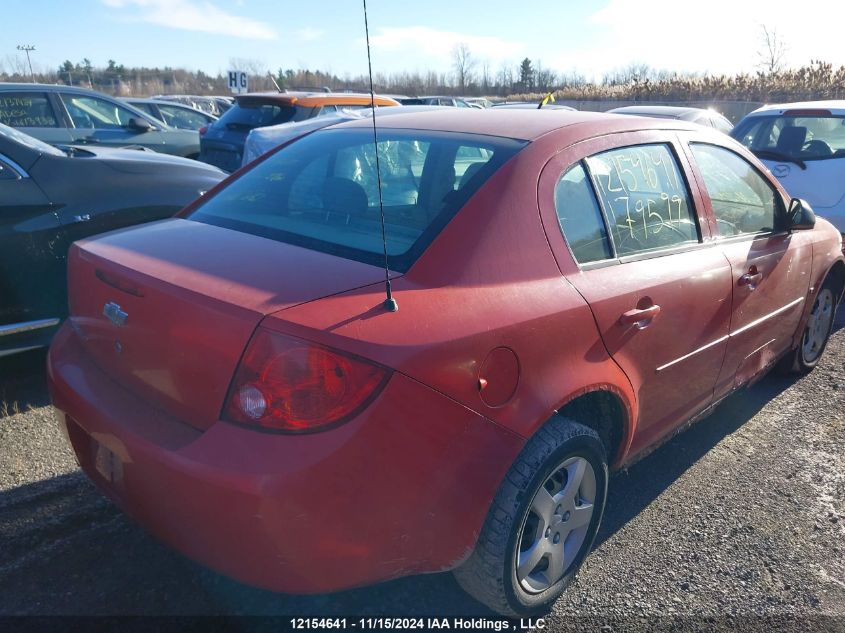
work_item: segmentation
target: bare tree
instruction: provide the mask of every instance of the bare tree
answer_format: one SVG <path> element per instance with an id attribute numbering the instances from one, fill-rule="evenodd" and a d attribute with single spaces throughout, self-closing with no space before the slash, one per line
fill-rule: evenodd
<path id="1" fill-rule="evenodd" d="M 758 68 L 765 74 L 775 74 L 779 73 L 785 69 L 786 54 L 788 50 L 788 47 L 775 28 L 768 28 L 765 24 L 761 24 L 761 46 L 758 52 Z"/>
<path id="2" fill-rule="evenodd" d="M 6 55 L 2 63 L 3 73 L 8 71 L 9 75 L 22 77 L 29 73 L 25 59 L 22 55 Z"/>
<path id="3" fill-rule="evenodd" d="M 536 88 L 542 92 L 547 92 L 553 89 L 557 81 L 557 73 L 550 69 L 542 67 L 541 61 L 537 59 L 535 72 L 536 80 Z"/>
<path id="4" fill-rule="evenodd" d="M 637 86 L 653 79 L 654 72 L 648 64 L 634 62 L 623 68 L 617 68 L 605 74 L 602 83 L 611 86 Z"/>
<path id="5" fill-rule="evenodd" d="M 458 85 L 462 94 L 466 91 L 466 87 L 473 81 L 473 71 L 477 61 L 473 57 L 467 44 L 460 43 L 454 47 L 452 52 L 453 64 Z"/>
<path id="6" fill-rule="evenodd" d="M 491 75 L 490 64 L 489 60 L 485 59 L 482 63 L 481 78 L 481 85 L 483 94 L 487 94 L 489 92 L 491 85 Z"/>
<path id="7" fill-rule="evenodd" d="M 505 62 L 502 65 L 497 76 L 500 89 L 503 95 L 507 96 L 513 88 L 514 80 L 514 68 L 512 64 Z"/>

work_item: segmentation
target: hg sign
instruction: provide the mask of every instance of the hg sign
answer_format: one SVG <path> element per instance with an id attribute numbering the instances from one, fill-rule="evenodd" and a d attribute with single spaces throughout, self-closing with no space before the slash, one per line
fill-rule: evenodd
<path id="1" fill-rule="evenodd" d="M 228 86 L 231 92 L 235 94 L 240 94 L 248 92 L 248 80 L 247 73 L 242 71 L 236 71 L 230 70 L 228 73 Z"/>

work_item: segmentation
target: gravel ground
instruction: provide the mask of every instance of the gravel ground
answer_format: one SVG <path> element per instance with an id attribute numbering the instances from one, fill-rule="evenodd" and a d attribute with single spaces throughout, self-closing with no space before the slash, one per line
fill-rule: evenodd
<path id="1" fill-rule="evenodd" d="M 608 507 L 595 549 L 577 579 L 544 620 L 546 630 L 745 630 L 845 631 L 845 316 L 842 310 L 823 362 L 809 375 L 797 380 L 771 376 L 726 401 L 709 417 L 611 480 Z M 0 394 L 6 404 L 0 415 L 0 615 L 356 615 L 496 617 L 463 594 L 449 574 L 424 575 L 333 595 L 300 597 L 272 594 L 244 586 L 197 566 L 154 540 L 105 501 L 80 472 L 52 418 L 44 384 L 42 353 L 0 363 Z"/>

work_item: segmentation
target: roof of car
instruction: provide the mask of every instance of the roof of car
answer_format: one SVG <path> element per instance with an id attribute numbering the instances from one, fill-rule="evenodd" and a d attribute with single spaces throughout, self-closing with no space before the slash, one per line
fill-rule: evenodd
<path id="1" fill-rule="evenodd" d="M 548 103 L 544 105 L 540 108 L 540 102 L 505 102 L 503 103 L 496 103 L 491 107 L 498 108 L 524 109 L 550 109 L 573 110 L 577 109 L 564 104 Z"/>
<path id="2" fill-rule="evenodd" d="M 652 105 L 632 105 L 612 109 L 608 111 L 612 113 L 646 115 L 670 117 L 680 118 L 684 116 L 689 116 L 702 114 L 709 111 L 703 108 L 680 106 Z"/>
<path id="3" fill-rule="evenodd" d="M 561 127 L 572 126 L 585 126 L 585 137 L 602 132 L 616 132 L 641 129 L 675 129 L 700 130 L 700 127 L 680 121 L 650 119 L 642 117 L 631 117 L 601 113 L 553 109 L 549 110 L 488 108 L 484 109 L 444 108 L 440 110 L 395 115 L 382 120 L 381 127 L 396 129 L 416 129 L 436 131 L 450 131 L 527 140 L 534 140 Z M 360 127 L 373 125 L 369 118 L 340 123 L 333 127 Z"/>
<path id="4" fill-rule="evenodd" d="M 46 91 L 61 90 L 67 92 L 76 92 L 88 94 L 96 94 L 100 95 L 105 94 L 95 90 L 74 86 L 70 86 L 63 84 L 24 83 L 0 82 L 0 90 L 7 90 Z M 106 94 L 107 97 L 112 97 Z"/>
<path id="5" fill-rule="evenodd" d="M 371 95 L 363 93 L 346 93 L 298 92 L 270 92 L 250 93 L 234 97 L 238 103 L 242 101 L 270 101 L 278 103 L 291 105 L 295 103 L 307 107 L 322 105 L 366 105 L 371 103 Z M 400 104 L 394 99 L 380 95 L 375 95 L 375 104 L 383 106 L 395 106 Z"/>
<path id="6" fill-rule="evenodd" d="M 781 114 L 789 110 L 828 110 L 833 114 L 841 115 L 845 113 L 845 100 L 820 100 L 814 101 L 796 102 L 764 105 L 746 116 L 774 113 Z"/>
<path id="7" fill-rule="evenodd" d="M 140 97 L 122 97 L 121 100 L 131 103 L 149 103 L 165 105 L 171 107 L 176 107 L 181 109 L 185 109 L 203 112 L 186 104 L 169 100 L 156 98 Z"/>

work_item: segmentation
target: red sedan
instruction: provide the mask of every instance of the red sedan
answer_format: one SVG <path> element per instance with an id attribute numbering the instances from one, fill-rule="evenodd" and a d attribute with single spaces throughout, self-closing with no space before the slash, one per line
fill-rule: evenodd
<path id="1" fill-rule="evenodd" d="M 53 344 L 48 363 L 52 397 L 82 468 L 108 496 L 159 538 L 198 561 L 247 583 L 284 592 L 326 592 L 416 573 L 452 570 L 465 590 L 501 614 L 529 614 L 547 607 L 568 585 L 590 549 L 604 510 L 609 470 L 622 468 L 775 364 L 800 373 L 813 369 L 824 349 L 845 284 L 840 234 L 799 200 L 791 200 L 751 153 L 718 132 L 674 121 L 558 111 L 458 110 L 397 115 L 378 124 L 378 171 L 371 120 L 340 123 L 296 140 L 229 179 L 175 218 L 75 243 L 69 255 L 70 315 Z M 387 274 L 398 311 L 384 303 Z"/>

